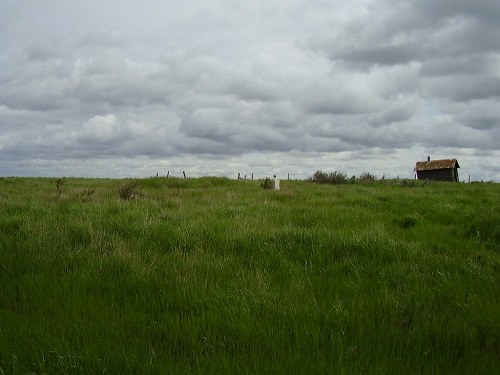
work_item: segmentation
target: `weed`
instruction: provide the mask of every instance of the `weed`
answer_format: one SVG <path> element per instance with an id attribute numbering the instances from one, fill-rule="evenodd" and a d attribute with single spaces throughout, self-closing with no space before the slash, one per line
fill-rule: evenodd
<path id="1" fill-rule="evenodd" d="M 265 177 L 260 185 L 263 189 L 274 189 L 274 184 L 272 180 L 270 178 L 266 177 L 266 179 Z"/>
<path id="2" fill-rule="evenodd" d="M 405 229 L 410 228 L 416 225 L 417 221 L 416 219 L 412 217 L 407 216 L 403 218 L 395 221 L 397 225 L 401 228 Z"/>
<path id="3" fill-rule="evenodd" d="M 82 190 L 80 194 L 80 198 L 83 202 L 87 202 L 92 200 L 92 196 L 95 190 L 87 188 Z"/>
<path id="4" fill-rule="evenodd" d="M 359 181 L 365 183 L 373 182 L 376 181 L 376 177 L 373 175 L 369 173 L 362 173 L 358 178 Z"/>
<path id="5" fill-rule="evenodd" d="M 56 187 L 56 194 L 59 196 L 61 196 L 62 192 L 62 185 L 63 185 L 65 181 L 62 179 L 58 179 L 55 181 Z"/>
<path id="6" fill-rule="evenodd" d="M 118 191 L 119 195 L 120 198 L 124 200 L 131 200 L 136 199 L 141 197 L 142 195 L 137 189 L 138 183 L 135 181 L 129 181 L 124 184 L 120 187 Z"/>

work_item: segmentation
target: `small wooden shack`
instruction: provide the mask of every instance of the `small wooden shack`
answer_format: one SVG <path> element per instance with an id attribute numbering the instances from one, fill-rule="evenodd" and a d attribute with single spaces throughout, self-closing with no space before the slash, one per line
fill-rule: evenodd
<path id="1" fill-rule="evenodd" d="M 417 162 L 414 170 L 416 171 L 417 179 L 422 180 L 430 180 L 459 182 L 458 169 L 460 167 L 457 159 L 452 159 L 430 160 L 430 156 L 426 161 Z"/>

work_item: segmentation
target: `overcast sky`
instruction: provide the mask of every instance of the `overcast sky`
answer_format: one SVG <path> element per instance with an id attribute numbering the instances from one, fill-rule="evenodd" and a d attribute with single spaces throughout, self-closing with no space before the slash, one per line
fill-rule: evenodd
<path id="1" fill-rule="evenodd" d="M 357 175 L 368 172 L 378 176 L 413 178 L 415 162 L 428 158 L 458 158 L 461 180 L 500 180 L 500 2 L 496 0 L 182 0 L 85 0 L 0 0 L 0 176 L 23 176 L 144 177 L 159 174 L 198 176 L 211 175 L 234 177 L 244 175 L 306 178 L 319 169 Z"/>

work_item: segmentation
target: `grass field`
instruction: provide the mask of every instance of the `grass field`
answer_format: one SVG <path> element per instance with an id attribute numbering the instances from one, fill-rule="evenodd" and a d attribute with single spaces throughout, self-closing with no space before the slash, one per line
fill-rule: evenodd
<path id="1" fill-rule="evenodd" d="M 368 184 L 320 185 L 305 181 L 282 181 L 281 191 L 263 190 L 257 181 L 218 178 L 117 180 L 77 179 L 0 178 L 0 374 L 264 373 L 395 374 L 500 374 L 500 185 L 491 183 L 460 184 L 407 181 L 380 181 Z M 120 199 L 119 190 L 132 182 L 137 184 L 131 200 Z"/>

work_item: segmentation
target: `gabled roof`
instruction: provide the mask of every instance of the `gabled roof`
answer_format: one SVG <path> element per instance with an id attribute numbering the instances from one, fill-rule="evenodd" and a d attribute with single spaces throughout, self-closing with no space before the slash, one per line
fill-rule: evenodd
<path id="1" fill-rule="evenodd" d="M 439 160 L 435 160 L 418 162 L 416 164 L 415 171 L 436 170 L 441 169 L 445 169 L 460 168 L 457 159 L 443 159 Z"/>

